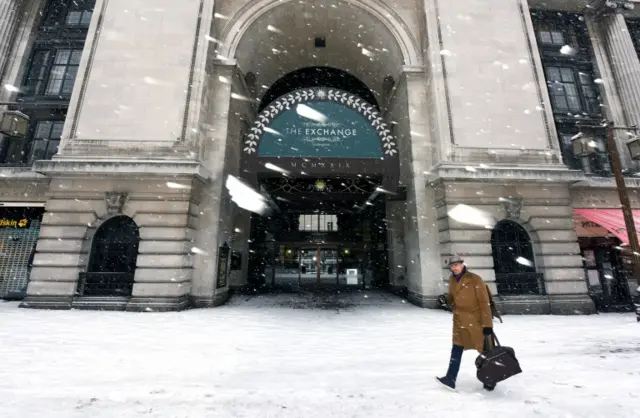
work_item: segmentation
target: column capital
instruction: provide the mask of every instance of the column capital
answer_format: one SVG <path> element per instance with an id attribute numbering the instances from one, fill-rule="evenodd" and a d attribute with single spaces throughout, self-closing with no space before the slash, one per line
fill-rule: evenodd
<path id="1" fill-rule="evenodd" d="M 591 11 L 591 13 L 599 15 L 609 15 L 618 13 L 622 13 L 626 11 L 634 10 L 635 6 L 635 1 L 631 0 L 594 0 L 587 5 L 587 11 Z"/>

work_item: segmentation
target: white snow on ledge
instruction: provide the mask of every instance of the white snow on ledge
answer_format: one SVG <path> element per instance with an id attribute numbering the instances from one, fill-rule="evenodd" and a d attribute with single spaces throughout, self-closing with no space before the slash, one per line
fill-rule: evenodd
<path id="1" fill-rule="evenodd" d="M 503 324 L 496 323 L 496 331 L 502 343 L 514 347 L 525 372 L 498 386 L 494 393 L 484 392 L 474 375 L 475 352 L 465 352 L 456 394 L 438 387 L 433 376 L 445 373 L 450 350 L 451 315 L 445 312 L 419 309 L 395 297 L 359 294 L 365 303 L 358 306 L 343 305 L 343 310 L 317 303 L 326 308 L 304 309 L 300 299 L 236 297 L 228 306 L 175 313 L 136 313 L 80 311 L 53 311 L 18 309 L 17 303 L 0 303 L 0 418 L 150 417 L 266 417 L 317 418 L 340 417 L 372 418 L 433 417 L 640 417 L 640 404 L 636 386 L 640 379 L 640 327 L 632 313 L 566 317 L 548 316 L 506 316 Z"/>

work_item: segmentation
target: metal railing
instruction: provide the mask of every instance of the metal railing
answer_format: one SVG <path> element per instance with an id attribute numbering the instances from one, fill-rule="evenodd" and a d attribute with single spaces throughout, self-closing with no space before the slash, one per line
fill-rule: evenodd
<path id="1" fill-rule="evenodd" d="M 99 296 L 103 297 L 108 296 L 131 296 L 134 282 L 134 274 L 126 272 L 110 272 L 108 273 L 94 272 L 79 273 L 79 284 L 78 293 L 83 296 Z"/>
<path id="2" fill-rule="evenodd" d="M 498 273 L 496 276 L 496 283 L 498 295 L 508 296 L 523 295 L 539 295 L 544 293 L 544 288 L 543 283 L 544 277 L 542 273 Z"/>

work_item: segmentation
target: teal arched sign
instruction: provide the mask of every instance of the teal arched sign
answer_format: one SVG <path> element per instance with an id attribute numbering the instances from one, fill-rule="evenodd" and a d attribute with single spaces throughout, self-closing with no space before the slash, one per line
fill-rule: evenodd
<path id="1" fill-rule="evenodd" d="M 383 159 L 397 156 L 397 146 L 389 128 L 372 105 L 355 95 L 335 89 L 314 88 L 295 91 L 279 98 L 262 111 L 245 139 L 244 153 L 261 158 L 288 158 Z"/>
<path id="2" fill-rule="evenodd" d="M 305 157 L 344 158 L 383 158 L 383 152 L 380 139 L 376 131 L 362 114 L 338 102 L 313 100 L 289 108 L 276 116 L 262 135 L 258 150 L 258 157 Z"/>
<path id="3" fill-rule="evenodd" d="M 303 176 L 373 175 L 383 177 L 383 187 L 389 190 L 396 189 L 399 179 L 399 160 L 397 142 L 388 125 L 374 106 L 356 95 L 336 89 L 319 87 L 297 90 L 280 97 L 259 113 L 249 132 L 244 137 L 241 173 L 246 180 L 255 185 L 258 176 L 279 175 L 286 173 Z"/>

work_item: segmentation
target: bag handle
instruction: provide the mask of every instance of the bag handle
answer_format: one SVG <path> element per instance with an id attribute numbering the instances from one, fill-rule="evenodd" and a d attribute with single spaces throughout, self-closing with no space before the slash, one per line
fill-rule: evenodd
<path id="1" fill-rule="evenodd" d="M 491 342 L 493 346 L 493 348 L 498 347 L 500 347 L 500 344 L 495 333 L 493 331 L 491 335 L 492 336 L 486 335 L 484 337 L 483 351 L 485 351 L 489 350 L 490 343 L 489 338 L 490 337 L 491 337 L 493 341 Z"/>

